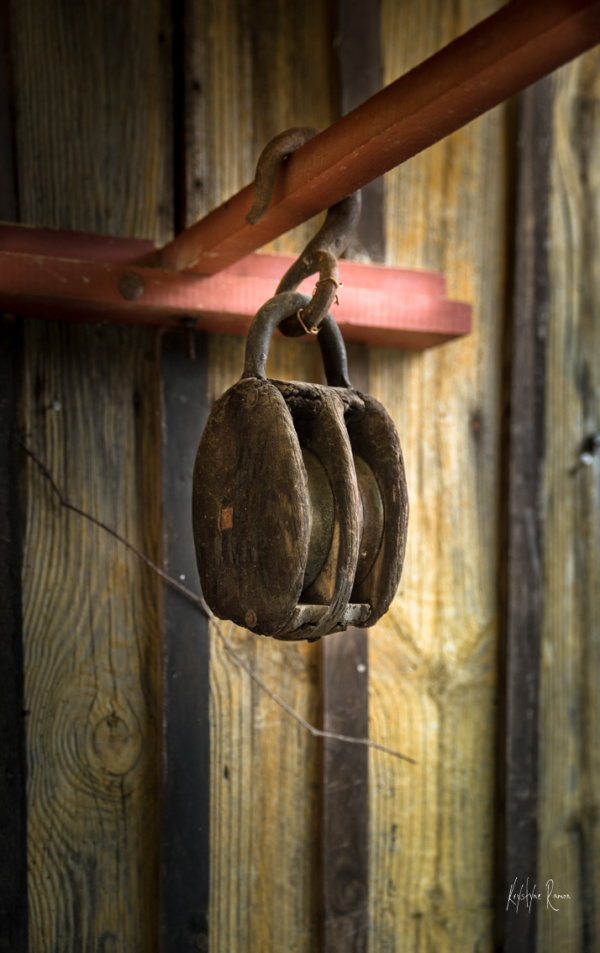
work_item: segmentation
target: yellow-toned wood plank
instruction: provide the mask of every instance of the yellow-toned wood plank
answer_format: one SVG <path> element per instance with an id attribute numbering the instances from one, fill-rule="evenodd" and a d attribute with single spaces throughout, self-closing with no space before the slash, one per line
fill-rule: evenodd
<path id="1" fill-rule="evenodd" d="M 294 4 L 284 0 L 258 0 L 252 4 L 245 0 L 194 0 L 186 14 L 186 31 L 189 59 L 186 72 L 186 206 L 184 218 L 188 225 L 219 205 L 252 180 L 259 154 L 270 139 L 287 128 L 300 125 L 326 128 L 335 118 L 332 109 L 333 86 L 330 25 L 327 13 L 315 0 L 302 4 Z M 320 216 L 264 247 L 267 252 L 298 253 L 318 228 Z"/>
<path id="2" fill-rule="evenodd" d="M 550 297 L 546 397 L 545 514 L 545 594 L 542 645 L 540 736 L 540 841 L 538 870 L 544 899 L 538 910 L 538 951 L 595 949 L 600 941 L 600 885 L 595 870 L 600 847 L 598 820 L 600 807 L 600 714 L 597 695 L 600 681 L 600 521 L 597 516 L 600 497 L 600 458 L 592 453 L 590 465 L 581 464 L 580 455 L 587 438 L 600 432 L 600 287 L 598 267 L 598 240 L 600 221 L 600 182 L 598 156 L 600 145 L 600 53 L 593 51 L 557 72 L 555 80 L 552 169 L 550 260 Z M 546 907 L 546 882 L 552 878 L 555 892 L 571 896 L 555 903 L 559 913 Z"/>
<path id="3" fill-rule="evenodd" d="M 18 202 L 21 221 L 31 224 L 161 240 L 171 237 L 172 211 L 170 101 L 170 71 L 166 9 L 160 0 L 104 0 L 67 6 L 58 0 L 16 0 L 11 5 L 11 52 L 14 69 Z"/>
<path id="4" fill-rule="evenodd" d="M 25 664 L 27 720 L 30 949 L 76 951 L 89 946 L 124 951 L 156 949 L 158 881 L 158 701 L 159 683 L 158 595 L 156 578 L 129 552 L 99 528 L 62 508 L 32 462 L 27 467 L 27 527 L 24 556 Z M 59 324 L 28 322 L 24 426 L 28 443 L 48 467 L 71 502 L 99 517 L 153 558 L 158 556 L 157 421 L 153 399 L 156 383 L 153 335 L 96 328 L 92 360 L 88 328 L 72 328 Z M 128 405 L 122 405 L 126 380 Z"/>
<path id="5" fill-rule="evenodd" d="M 403 765 L 374 752 L 371 758 L 371 951 L 492 949 L 494 766 L 497 616 L 497 575 L 502 338 L 505 287 L 504 237 L 506 164 L 503 109 L 493 111 L 387 176 L 387 264 L 444 271 L 450 295 L 473 304 L 474 328 L 466 339 L 420 355 L 373 349 L 370 364 L 371 390 L 395 418 L 404 451 L 411 508 L 406 561 L 399 592 L 386 618 L 370 635 L 370 737 L 415 757 L 418 766 Z M 441 0 L 403 4 L 384 0 L 382 15 L 385 79 L 388 83 L 499 7 L 498 2 L 446 4 Z"/>
<path id="6" fill-rule="evenodd" d="M 317 949 L 318 876 L 317 866 L 319 750 L 316 743 L 232 663 L 213 633 L 211 659 L 211 869 L 210 944 L 215 953 L 269 953 L 276 950 L 307 952 Z M 263 0 L 252 4 L 244 0 L 199 0 L 190 15 L 195 26 L 188 34 L 192 57 L 187 83 L 198 90 L 187 118 L 189 156 L 203 168 L 203 185 L 194 192 L 193 169 L 188 170 L 188 221 L 217 205 L 253 178 L 256 159 L 268 139 L 294 125 L 328 126 L 333 119 L 329 23 L 326 11 L 320 3 L 289 4 L 286 0 Z M 229 638 L 265 681 L 314 724 L 320 715 L 316 647 L 304 644 L 283 644 L 226 626 Z M 321 364 L 316 342 L 273 340 L 267 371 L 270 377 L 320 380 Z M 215 399 L 242 374 L 244 339 L 214 337 L 210 339 L 209 397 Z M 316 226 L 309 223 L 275 243 L 276 250 L 299 253 Z"/>
<path id="7" fill-rule="evenodd" d="M 29 462 L 23 476 L 27 505 L 24 547 L 25 677 L 27 720 L 30 952 L 98 950 L 126 953 L 156 950 L 158 934 L 159 857 L 160 591 L 148 569 L 104 532 L 62 509 L 35 467 Z M 19 206 L 23 222 L 167 239 L 171 220 L 169 77 L 167 36 L 161 3 L 136 0 L 68 5 L 42 0 L 12 3 L 11 16 Z M 30 320 L 27 325 L 22 421 L 27 440 L 71 500 L 120 532 L 152 558 L 160 559 L 160 447 L 157 351 L 154 333 Z"/>

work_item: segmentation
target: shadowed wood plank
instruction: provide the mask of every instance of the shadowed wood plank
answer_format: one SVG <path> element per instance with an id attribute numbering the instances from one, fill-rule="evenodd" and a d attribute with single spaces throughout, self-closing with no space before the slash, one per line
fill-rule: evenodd
<path id="1" fill-rule="evenodd" d="M 321 840 L 323 883 L 323 953 L 360 953 L 367 950 L 369 925 L 369 781 L 367 748 L 323 739 L 322 821 Z M 367 738 L 369 733 L 368 664 L 369 654 L 368 629 L 351 628 L 345 632 L 331 635 L 321 641 L 321 669 L 323 724 L 324 730 L 352 737 Z M 347 349 L 350 382 L 360 391 L 368 394 L 369 362 L 368 348 L 352 343 Z M 370 230 L 365 228 L 362 233 L 368 251 Z M 376 192 L 367 199 L 369 205 L 378 202 Z"/>
<path id="2" fill-rule="evenodd" d="M 29 715 L 27 736 L 30 953 L 59 950 L 152 951 L 158 946 L 159 733 L 160 711 L 159 586 L 149 570 L 100 529 L 61 509 L 34 465 L 27 464 L 27 519 L 24 552 L 25 694 Z M 134 1 L 68 5 L 40 0 L 11 4 L 11 48 L 15 88 L 17 175 L 21 218 L 28 223 L 166 240 L 171 216 L 168 47 L 161 4 Z M 22 418 L 28 441 L 72 500 L 120 532 L 156 561 L 160 553 L 160 455 L 157 351 L 153 332 L 69 326 L 30 321 L 27 325 Z"/>
<path id="3" fill-rule="evenodd" d="M 497 569 L 502 338 L 504 302 L 505 155 L 503 109 L 491 112 L 387 176 L 387 264 L 438 269 L 446 274 L 452 293 L 473 304 L 473 334 L 422 357 L 374 349 L 370 356 L 370 389 L 394 417 L 404 452 L 410 508 L 407 556 L 397 598 L 386 617 L 370 634 L 370 737 L 416 758 L 418 765 L 405 765 L 371 752 L 370 951 L 379 951 L 489 949 L 492 941 L 493 806 L 497 615 Z M 401 74 L 498 7 L 497 2 L 448 4 L 441 0 L 404 4 L 383 0 L 382 31 L 386 82 Z"/>
<path id="4" fill-rule="evenodd" d="M 25 720 L 27 716 L 23 694 L 23 661 L 21 580 L 22 558 L 20 505 L 18 480 L 20 460 L 15 435 L 18 425 L 18 399 L 22 358 L 22 328 L 5 315 L 0 321 L 0 677 L 0 735 L 3 741 L 0 758 L 0 948 L 7 953 L 27 953 L 27 906 L 24 901 L 27 889 L 25 743 Z"/>
<path id="5" fill-rule="evenodd" d="M 8 315 L 0 318 L 0 671 L 0 735 L 4 741 L 0 766 L 0 921 L 0 949 L 17 953 L 27 953 L 27 906 L 24 900 L 27 888 L 26 831 L 25 723 L 23 691 L 22 604 L 21 582 L 22 552 L 19 487 L 19 457 L 14 444 L 15 431 L 18 427 L 18 405 L 23 353 L 22 328 Z M 16 212 L 16 191 L 13 166 L 6 48 L 0 48 L 0 219 L 13 220 Z"/>
<path id="6" fill-rule="evenodd" d="M 498 944 L 514 953 L 534 950 L 536 918 L 516 897 L 536 884 L 538 833 L 538 732 L 540 645 L 543 600 L 542 555 L 542 497 L 544 446 L 544 421 L 545 351 L 548 298 L 548 268 L 547 264 L 551 103 L 552 81 L 547 79 L 526 90 L 519 99 L 516 221 L 514 255 L 514 284 L 510 354 L 510 412 L 508 428 L 506 565 L 502 571 L 506 588 L 505 617 L 501 661 L 499 733 L 503 733 L 499 749 L 499 807 L 497 836 L 499 872 L 496 895 Z"/>
<path id="7" fill-rule="evenodd" d="M 583 952 L 597 948 L 600 941 L 600 880 L 597 869 L 600 846 L 599 810 L 600 804 L 600 719 L 598 686 L 600 682 L 600 521 L 597 514 L 600 497 L 600 458 L 592 443 L 600 428 L 600 293 L 599 288 L 600 180 L 597 156 L 600 143 L 600 54 L 596 49 L 557 73 L 554 80 L 551 216 L 549 252 L 550 284 L 546 404 L 544 611 L 542 646 L 540 734 L 540 833 L 538 881 L 545 901 L 538 906 L 538 951 L 548 953 L 566 949 Z M 554 903 L 557 913 L 546 906 L 546 882 L 551 878 L 554 892 L 571 897 Z"/>
<path id="8" fill-rule="evenodd" d="M 162 825 L 162 953 L 184 953 L 208 948 L 210 737 L 209 710 L 209 643 L 208 622 L 204 613 L 166 585 L 163 591 L 163 670 L 164 718 Z M 199 595 L 200 589 L 196 566 L 191 516 L 192 474 L 196 447 L 206 419 L 206 337 L 194 335 L 195 360 L 188 359 L 183 333 L 166 335 L 162 341 L 163 426 L 163 566 L 169 574 Z"/>
<path id="9" fill-rule="evenodd" d="M 367 748 L 323 739 L 323 818 L 322 822 L 324 942 L 325 953 L 365 953 L 368 943 L 368 915 L 369 785 Z M 322 642 L 323 726 L 326 731 L 363 738 L 368 736 L 368 638 L 366 630 L 352 629 L 328 636 Z"/>
<path id="10" fill-rule="evenodd" d="M 369 924 L 369 762 L 367 749 L 324 739 L 322 805 L 323 953 L 362 953 L 368 949 Z M 351 737 L 369 737 L 368 630 L 351 629 L 323 640 L 321 644 L 321 674 L 324 729 Z M 347 113 L 377 91 L 382 81 L 380 2 L 375 0 L 366 3 L 341 1 L 337 5 L 336 43 L 340 107 L 340 114 Z M 385 257 L 385 217 L 383 179 L 379 179 L 363 189 L 361 214 L 355 234 L 344 258 L 382 261 Z M 367 348 L 353 344 L 347 347 L 350 382 L 361 392 L 369 393 L 369 353 Z"/>
<path id="11" fill-rule="evenodd" d="M 380 0 L 355 1 L 341 0 L 337 3 L 336 48 L 338 68 L 340 115 L 346 115 L 380 90 L 383 84 L 381 45 L 381 21 Z M 362 188 L 362 206 L 360 220 L 346 257 L 358 260 L 381 262 L 385 260 L 385 223 L 384 178 L 380 177 Z"/>

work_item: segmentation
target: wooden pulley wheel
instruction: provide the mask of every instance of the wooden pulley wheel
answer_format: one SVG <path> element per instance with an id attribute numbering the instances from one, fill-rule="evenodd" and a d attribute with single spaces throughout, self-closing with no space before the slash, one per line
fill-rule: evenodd
<path id="1" fill-rule="evenodd" d="M 261 634 L 288 640 L 311 639 L 352 626 L 370 625 L 387 610 L 400 578 L 406 536 L 407 496 L 399 442 L 390 418 L 378 402 L 355 391 L 348 381 L 345 349 L 338 327 L 328 314 L 318 334 L 328 385 L 266 380 L 265 368 L 269 345 L 274 329 L 305 306 L 310 299 L 298 293 L 282 293 L 269 300 L 258 312 L 249 331 L 243 377 L 215 403 L 198 448 L 193 478 L 193 527 L 199 571 L 204 597 L 216 615 Z"/>

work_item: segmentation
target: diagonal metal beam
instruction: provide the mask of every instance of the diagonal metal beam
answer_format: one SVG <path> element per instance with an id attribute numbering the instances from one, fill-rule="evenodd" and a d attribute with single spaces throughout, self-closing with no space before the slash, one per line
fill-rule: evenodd
<path id="1" fill-rule="evenodd" d="M 248 186 L 168 244 L 151 261 L 165 268 L 214 274 L 385 173 L 600 42 L 600 0 L 514 0 L 358 107 L 301 148 L 280 169 L 271 206 L 259 224 L 250 227 L 244 219 L 252 201 L 253 185 Z"/>

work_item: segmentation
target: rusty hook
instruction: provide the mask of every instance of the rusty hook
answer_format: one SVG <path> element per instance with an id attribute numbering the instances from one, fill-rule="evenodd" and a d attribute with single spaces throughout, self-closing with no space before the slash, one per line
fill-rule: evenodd
<path id="1" fill-rule="evenodd" d="M 337 259 L 343 253 L 358 222 L 361 206 L 361 194 L 358 190 L 330 208 L 323 225 L 282 278 L 275 293 L 295 291 L 301 282 L 315 272 L 320 273 L 311 302 L 296 315 L 297 321 L 289 318 L 281 324 L 280 330 L 289 336 L 299 336 L 308 332 L 317 333 L 320 324 L 337 296 L 337 290 L 340 286 Z M 253 204 L 246 217 L 249 224 L 256 224 L 265 213 L 270 202 L 276 173 L 280 162 L 317 134 L 318 130 L 310 127 L 295 127 L 276 136 L 263 150 L 257 163 Z"/>

